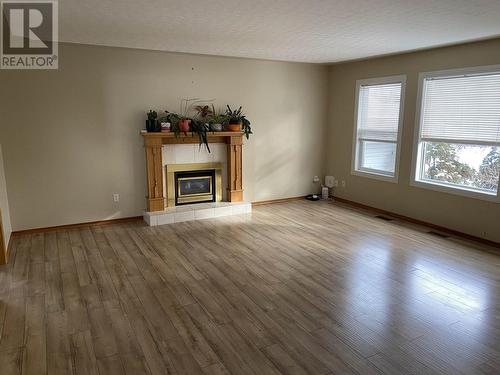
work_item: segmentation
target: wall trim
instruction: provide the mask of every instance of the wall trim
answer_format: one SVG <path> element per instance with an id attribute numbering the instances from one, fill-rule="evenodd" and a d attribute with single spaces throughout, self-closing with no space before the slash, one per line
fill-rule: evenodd
<path id="1" fill-rule="evenodd" d="M 143 220 L 143 216 L 136 216 L 130 217 L 116 219 L 87 222 L 69 224 L 56 226 L 35 228 L 23 230 L 15 231 L 12 232 L 9 246 L 12 241 L 12 237 L 25 234 L 32 234 L 37 233 L 54 231 L 68 229 L 72 229 L 87 226 L 108 225 L 128 222 L 141 221 Z M 269 200 L 260 201 L 252 202 L 252 206 L 257 206 L 280 203 L 285 203 L 291 201 L 303 199 L 306 197 L 304 196 L 298 196 L 296 197 L 292 197 Z"/>
<path id="2" fill-rule="evenodd" d="M 395 213 L 353 201 L 346 199 L 338 197 L 334 197 L 335 201 L 347 204 L 348 205 L 359 208 L 374 212 L 379 214 L 383 214 L 400 220 L 419 225 L 427 227 L 453 236 L 472 241 L 477 242 L 491 246 L 496 248 L 500 248 L 500 243 L 479 237 L 441 226 L 417 219 Z"/>
<path id="3" fill-rule="evenodd" d="M 53 231 L 78 228 L 88 226 L 106 225 L 122 223 L 139 221 L 143 221 L 143 216 L 136 216 L 132 217 L 128 217 L 115 219 L 86 222 L 70 224 L 48 227 L 43 227 L 24 230 L 17 231 L 13 231 L 11 237 L 16 236 L 26 234 L 30 234 Z"/>
<path id="4" fill-rule="evenodd" d="M 0 265 L 6 264 L 7 262 L 7 253 L 8 245 L 8 243 L 6 248 L 5 243 L 3 232 L 3 229 L 1 215 L 1 211 L 0 213 Z"/>
<path id="5" fill-rule="evenodd" d="M 9 246 L 12 241 L 12 237 L 25 234 L 30 234 L 53 231 L 78 228 L 86 226 L 108 225 L 129 222 L 142 221 L 144 216 L 135 216 L 133 217 L 129 217 L 116 219 L 87 222 L 69 224 L 56 226 L 35 228 L 23 230 L 15 231 L 12 232 L 10 241 Z M 252 206 L 269 205 L 267 204 L 284 203 L 290 201 L 298 200 L 306 198 L 304 196 L 296 196 L 298 197 L 293 197 L 262 201 L 252 202 Z"/>
<path id="6" fill-rule="evenodd" d="M 13 244 L 13 234 L 11 233 L 8 244 L 5 255 L 5 264 L 8 264 L 11 252 L 11 251 Z"/>
<path id="7" fill-rule="evenodd" d="M 295 196 L 297 197 L 292 197 L 276 199 L 259 201 L 252 202 L 252 207 L 264 205 L 274 204 L 281 203 L 286 203 L 286 202 L 298 200 L 305 199 L 305 196 Z"/>

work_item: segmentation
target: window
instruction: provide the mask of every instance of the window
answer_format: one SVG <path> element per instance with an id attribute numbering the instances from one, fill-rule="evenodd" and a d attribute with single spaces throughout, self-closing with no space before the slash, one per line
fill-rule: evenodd
<path id="1" fill-rule="evenodd" d="M 420 109 L 415 149 L 413 181 L 414 185 L 478 198 L 498 201 L 498 192 L 500 165 L 500 66 L 456 71 L 425 73 L 421 74 L 419 90 Z"/>
<path id="2" fill-rule="evenodd" d="M 357 81 L 356 96 L 355 132 L 354 137 L 352 174 L 360 175 L 393 182 L 397 182 L 397 177 L 399 157 L 400 129 L 402 120 L 405 80 L 405 76 L 383 78 Z"/>

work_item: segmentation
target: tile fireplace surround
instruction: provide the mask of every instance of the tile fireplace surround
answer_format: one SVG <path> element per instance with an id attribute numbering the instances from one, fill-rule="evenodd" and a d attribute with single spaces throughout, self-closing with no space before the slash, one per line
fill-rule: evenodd
<path id="1" fill-rule="evenodd" d="M 235 175 L 230 165 L 241 168 L 241 134 L 223 132 L 213 134 L 209 138 L 211 153 L 199 147 L 197 138 L 192 139 L 189 137 L 173 138 L 169 135 L 149 134 L 145 137 L 146 155 L 154 164 L 154 168 L 148 168 L 148 185 L 152 181 L 149 173 L 153 171 L 154 180 L 153 191 L 150 184 L 149 191 L 155 193 L 154 200 L 162 199 L 164 203 L 164 209 L 158 208 L 145 211 L 143 216 L 145 221 L 148 225 L 153 226 L 196 220 L 251 213 L 252 209 L 251 203 L 242 201 L 238 196 L 238 183 L 241 187 L 241 169 L 237 170 Z M 172 176 L 175 171 L 198 169 L 207 169 L 214 169 L 218 175 L 215 179 L 222 189 L 217 202 L 189 204 L 176 206 L 169 191 L 172 187 Z M 157 151 L 148 148 L 154 140 Z M 159 189 L 162 195 L 157 195 Z M 157 143 L 161 139 L 161 146 Z M 239 194 L 241 198 L 242 189 Z"/>
<path id="2" fill-rule="evenodd" d="M 196 220 L 214 218 L 225 216 L 245 214 L 251 213 L 252 209 L 251 203 L 245 202 L 215 202 L 213 203 L 201 203 L 197 204 L 172 207 L 167 208 L 163 211 L 149 212 L 144 212 L 144 220 L 148 225 L 153 226 Z"/>

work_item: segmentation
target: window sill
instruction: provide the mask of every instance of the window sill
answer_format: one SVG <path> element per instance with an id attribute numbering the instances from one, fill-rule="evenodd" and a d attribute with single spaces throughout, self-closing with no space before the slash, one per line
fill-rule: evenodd
<path id="1" fill-rule="evenodd" d="M 413 180 L 409 183 L 412 186 L 426 189 L 460 196 L 493 202 L 500 203 L 500 197 L 493 193 L 482 192 L 475 190 L 469 189 L 465 187 L 453 187 L 432 182 L 428 181 L 420 180 Z"/>
<path id="2" fill-rule="evenodd" d="M 397 175 L 393 176 L 387 175 L 381 173 L 371 172 L 359 170 L 352 170 L 351 173 L 353 175 L 375 179 L 381 181 L 383 181 L 393 183 L 398 183 L 398 179 Z"/>

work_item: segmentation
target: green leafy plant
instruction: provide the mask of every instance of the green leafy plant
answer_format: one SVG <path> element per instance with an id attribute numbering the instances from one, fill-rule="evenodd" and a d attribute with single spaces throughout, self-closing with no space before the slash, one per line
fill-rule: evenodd
<path id="1" fill-rule="evenodd" d="M 172 112 L 165 110 L 166 115 L 162 117 L 166 121 L 171 123 L 171 131 L 173 131 L 176 137 L 179 137 L 181 134 L 179 123 L 180 120 L 191 120 L 191 134 L 197 134 L 199 138 L 199 142 L 200 148 L 203 144 L 207 149 L 210 153 L 210 148 L 208 143 L 207 132 L 208 129 L 205 122 L 197 118 L 188 117 L 186 113 L 182 115 Z"/>
<path id="2" fill-rule="evenodd" d="M 179 115 L 173 112 L 169 112 L 168 110 L 164 110 L 165 114 L 166 115 L 162 116 L 161 121 L 165 122 L 169 122 L 171 125 L 171 131 L 174 132 L 174 133 L 176 137 L 180 136 L 181 132 L 179 126 L 179 121 L 181 118 Z"/>
<path id="3" fill-rule="evenodd" d="M 211 102 L 214 100 L 210 100 L 198 98 L 182 98 L 180 104 L 180 110 L 179 115 L 181 119 L 191 119 L 188 115 L 194 111 L 198 111 L 198 108 L 202 109 L 205 111 L 206 109 L 211 110 L 206 104 Z"/>
<path id="4" fill-rule="evenodd" d="M 233 110 L 228 106 L 224 113 L 216 110 L 213 104 L 209 107 L 208 103 L 212 100 L 204 100 L 197 98 L 186 98 L 181 100 L 180 109 L 180 113 L 176 113 L 165 110 L 165 114 L 161 116 L 160 121 L 171 123 L 171 130 L 178 138 L 181 134 L 179 123 L 182 120 L 191 120 L 191 126 L 190 133 L 198 135 L 200 148 L 203 144 L 210 153 L 207 133 L 209 129 L 210 124 L 241 124 L 243 132 L 247 139 L 252 132 L 250 122 L 242 111 L 241 105 L 237 110 Z M 156 120 L 158 115 L 155 111 L 150 110 L 148 113 L 148 120 Z M 189 114 L 195 112 L 194 116 L 190 118 Z"/>
<path id="5" fill-rule="evenodd" d="M 149 132 L 157 132 L 161 130 L 160 127 L 159 123 L 157 119 L 157 112 L 152 110 L 151 109 L 148 113 L 147 111 L 147 116 L 148 120 L 146 122 L 146 130 Z"/>
<path id="6" fill-rule="evenodd" d="M 217 124 L 223 124 L 226 118 L 226 115 L 220 111 L 216 110 L 213 104 L 212 104 L 211 108 L 206 105 L 202 107 L 200 106 L 197 107 L 198 115 L 201 119 L 203 119 L 206 123 L 210 125 Z"/>
<path id="7" fill-rule="evenodd" d="M 207 150 L 210 154 L 210 149 L 207 136 L 208 127 L 206 123 L 203 121 L 198 120 L 200 119 L 191 119 L 191 127 L 192 133 L 196 133 L 198 135 L 199 139 L 199 147 L 200 145 L 200 148 L 203 143 L 207 149 Z"/>
<path id="8" fill-rule="evenodd" d="M 224 114 L 216 114 L 209 117 L 207 122 L 210 124 L 223 124 L 226 120 L 227 116 Z"/>
<path id="9" fill-rule="evenodd" d="M 251 129 L 251 125 L 250 121 L 246 117 L 246 115 L 242 111 L 241 105 L 237 110 L 232 110 L 228 104 L 226 111 L 226 116 L 224 124 L 238 124 L 242 126 L 242 130 L 248 140 L 250 134 L 253 134 Z"/>
<path id="10" fill-rule="evenodd" d="M 195 107 L 196 112 L 196 119 L 200 122 L 205 125 L 207 131 L 211 130 L 214 131 L 212 125 L 220 124 L 216 131 L 220 131 L 223 122 L 225 121 L 226 115 L 216 110 L 213 104 L 210 106 L 206 104 L 204 105 L 199 105 Z"/>
<path id="11" fill-rule="evenodd" d="M 152 121 L 157 119 L 157 115 L 158 116 L 156 111 L 150 110 L 147 114 L 148 120 Z"/>
<path id="12" fill-rule="evenodd" d="M 211 108 L 207 105 L 199 105 L 194 107 L 197 113 L 198 117 L 199 117 L 203 119 L 207 119 L 212 115 L 213 115 L 215 111 L 213 106 L 212 104 L 212 108 Z"/>
<path id="13" fill-rule="evenodd" d="M 164 110 L 165 114 L 159 118 L 160 123 L 170 123 L 170 130 L 174 132 L 176 136 L 180 136 L 180 130 L 178 124 L 179 118 L 177 114 L 169 112 L 168 110 Z"/>
<path id="14" fill-rule="evenodd" d="M 165 115 L 161 116 L 159 119 L 160 122 L 170 122 L 170 114 L 169 112 L 165 110 Z"/>

